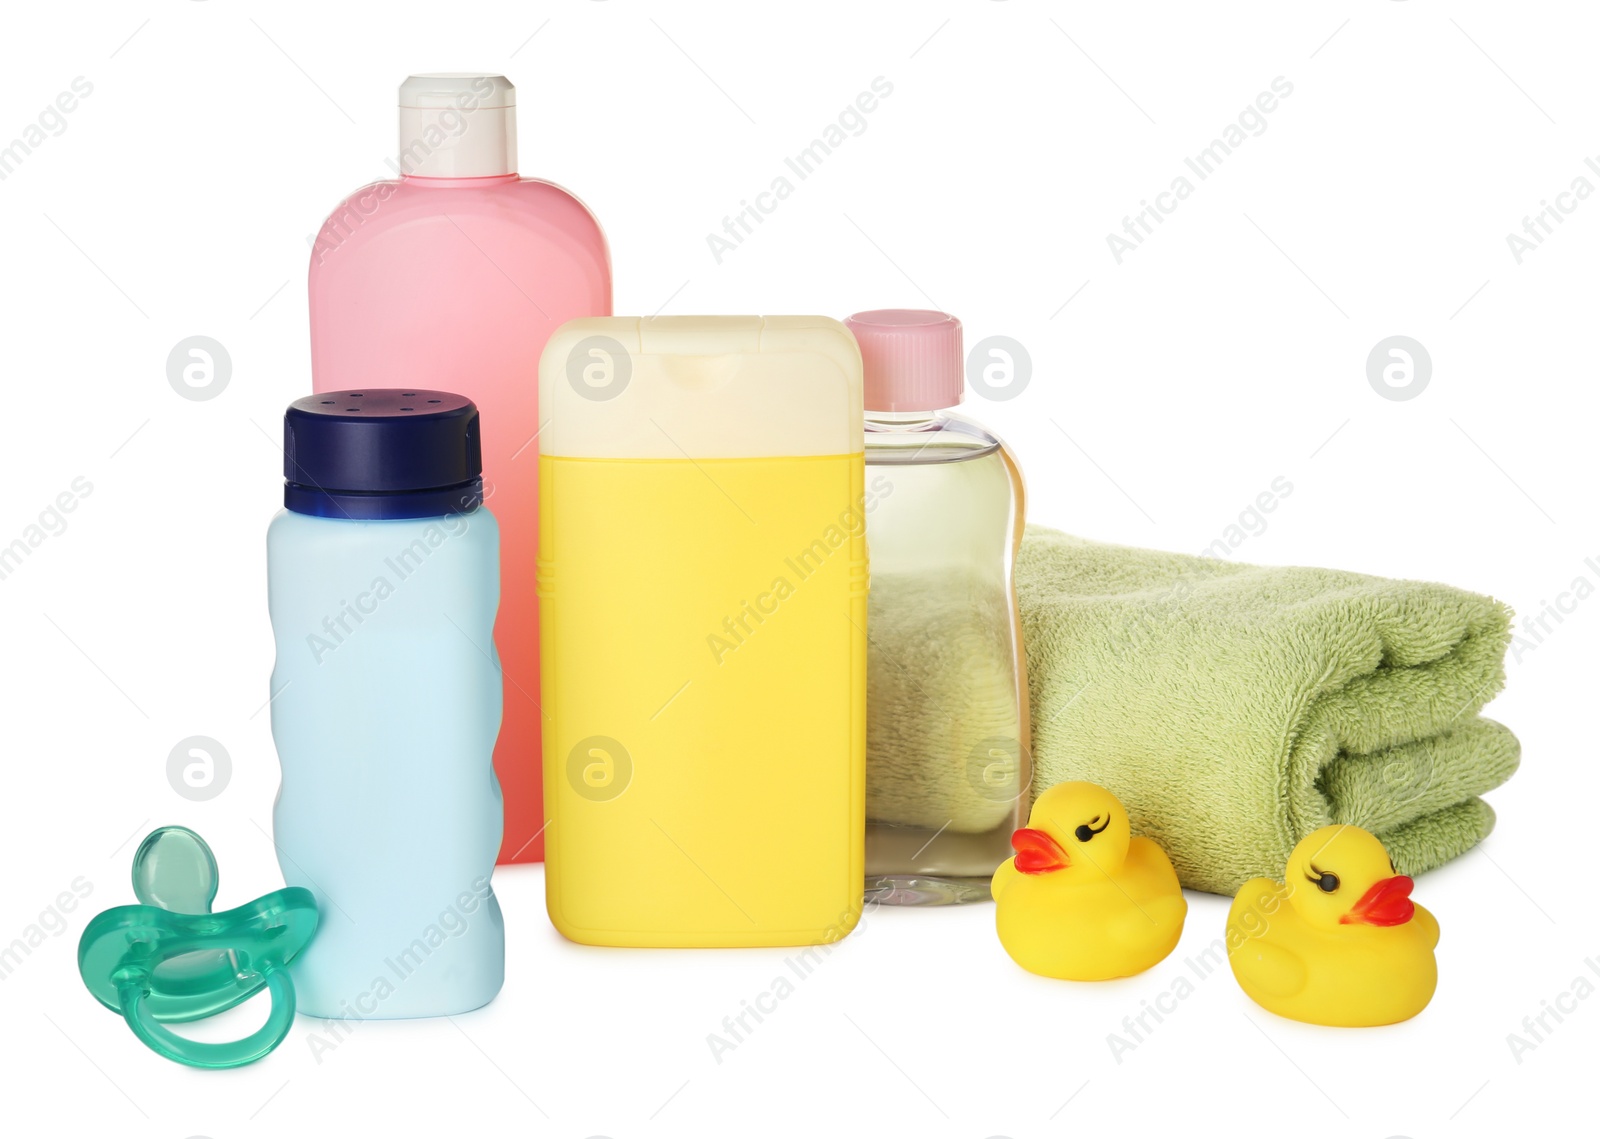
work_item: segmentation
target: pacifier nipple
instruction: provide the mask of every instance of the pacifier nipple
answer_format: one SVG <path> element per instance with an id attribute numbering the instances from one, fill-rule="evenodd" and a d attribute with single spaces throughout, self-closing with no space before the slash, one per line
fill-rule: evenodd
<path id="1" fill-rule="evenodd" d="M 180 913 L 196 914 L 209 913 L 218 888 L 218 869 L 212 852 L 200 836 L 187 828 L 170 826 L 153 831 L 141 844 L 134 856 L 132 878 L 135 895 L 142 904 Z"/>

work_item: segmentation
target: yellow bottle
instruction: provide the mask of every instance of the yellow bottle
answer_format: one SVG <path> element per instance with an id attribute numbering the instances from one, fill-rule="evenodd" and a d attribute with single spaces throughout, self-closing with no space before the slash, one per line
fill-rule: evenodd
<path id="1" fill-rule="evenodd" d="M 540 509 L 541 689 L 544 716 L 547 910 L 558 931 L 575 942 L 625 946 L 748 946 L 813 944 L 837 940 L 852 929 L 861 911 L 864 817 L 866 568 L 861 357 L 846 327 L 825 317 L 582 318 L 555 331 L 540 361 Z"/>

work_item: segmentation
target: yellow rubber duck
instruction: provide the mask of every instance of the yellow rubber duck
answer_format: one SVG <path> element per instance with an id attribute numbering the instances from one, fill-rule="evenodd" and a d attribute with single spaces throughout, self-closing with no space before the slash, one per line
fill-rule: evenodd
<path id="1" fill-rule="evenodd" d="M 1067 782 L 1041 793 L 1030 812 L 1029 827 L 1015 831 L 1011 843 L 1017 853 L 996 871 L 990 888 L 996 902 L 996 929 L 1003 947 L 1018 965 L 1037 975 L 1072 980 L 1104 980 L 1134 975 L 1156 965 L 1172 951 L 1181 935 L 1187 908 L 1175 871 L 1164 851 L 1148 837 L 1132 837 L 1128 816 L 1119 800 L 1104 788 L 1089 782 Z"/>
<path id="2" fill-rule="evenodd" d="M 1237 894 L 1229 913 L 1226 942 L 1232 971 L 1245 993 L 1267 1010 L 1297 1021 L 1332 1026 L 1376 1026 L 1407 1020 L 1426 1008 L 1436 988 L 1437 972 L 1434 950 L 1440 936 L 1436 919 L 1411 901 L 1412 879 L 1397 873 L 1382 843 L 1368 831 L 1352 825 L 1332 825 L 1309 833 L 1290 853 L 1283 884 L 1264 878 L 1251 879 Z"/>

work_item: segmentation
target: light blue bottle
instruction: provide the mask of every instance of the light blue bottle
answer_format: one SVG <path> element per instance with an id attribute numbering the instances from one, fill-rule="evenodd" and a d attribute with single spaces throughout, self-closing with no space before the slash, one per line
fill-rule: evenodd
<path id="1" fill-rule="evenodd" d="M 366 389 L 309 396 L 292 404 L 285 416 L 286 503 L 268 531 L 269 605 L 277 652 L 271 685 L 271 725 L 283 772 L 273 825 L 285 881 L 313 891 L 323 918 L 313 941 L 290 967 L 301 1011 L 314 1016 L 362 1019 L 438 1016 L 480 1008 L 499 992 L 504 972 L 504 923 L 490 881 L 502 833 L 502 800 L 491 757 L 501 718 L 501 673 L 492 638 L 499 593 L 499 526 L 482 503 L 478 410 L 464 397 L 444 392 Z"/>

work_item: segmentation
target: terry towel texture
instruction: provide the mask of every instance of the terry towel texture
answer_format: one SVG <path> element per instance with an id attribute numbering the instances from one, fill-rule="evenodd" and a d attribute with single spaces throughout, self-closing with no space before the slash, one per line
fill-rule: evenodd
<path id="1" fill-rule="evenodd" d="M 1361 825 L 1384 841 L 1400 872 L 1415 875 L 1470 849 L 1493 829 L 1494 811 L 1478 796 L 1506 780 L 1517 767 L 1520 746 L 1509 730 L 1477 713 L 1502 685 L 1511 613 L 1495 600 L 1446 586 L 1304 567 L 1256 567 L 1214 559 L 1096 543 L 1039 527 L 1029 527 L 1017 563 L 1017 587 L 1029 667 L 1035 794 L 1062 780 L 1085 779 L 1104 784 L 1127 805 L 1135 831 L 1150 835 L 1168 851 L 1184 886 L 1229 895 L 1252 876 L 1280 877 L 1292 846 L 1308 831 L 1334 822 Z"/>
<path id="2" fill-rule="evenodd" d="M 1011 816 L 1022 787 L 1019 773 L 1011 782 L 987 783 L 982 775 L 990 750 L 1017 757 L 1021 733 L 1013 620 L 999 567 L 990 578 L 957 571 L 873 574 L 869 597 L 867 768 L 867 818 L 872 821 L 971 835 L 993 830 Z"/>

